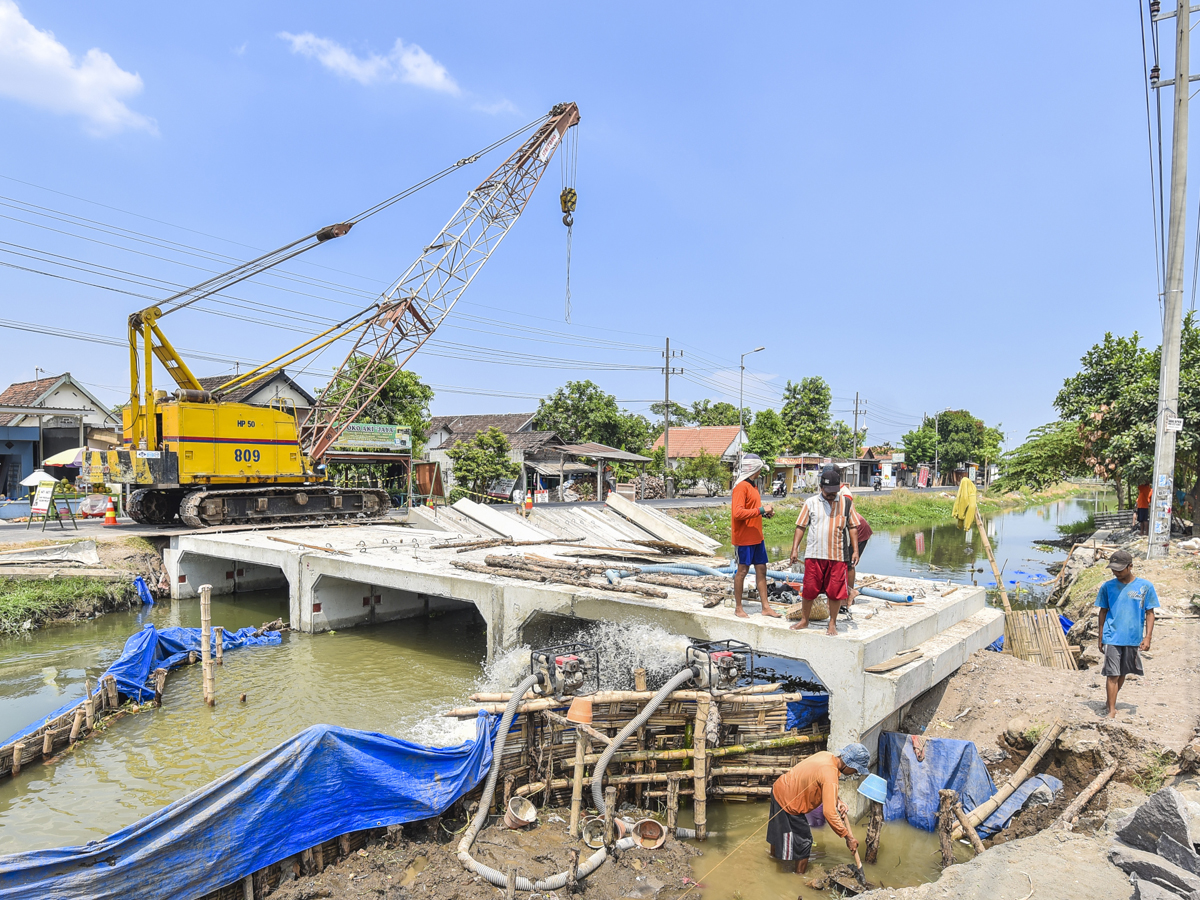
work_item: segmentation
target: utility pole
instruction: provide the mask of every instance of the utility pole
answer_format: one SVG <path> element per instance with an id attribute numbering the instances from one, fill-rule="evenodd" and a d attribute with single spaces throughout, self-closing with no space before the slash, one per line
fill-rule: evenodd
<path id="1" fill-rule="evenodd" d="M 1163 330 L 1153 478 L 1148 558 L 1164 558 L 1168 555 L 1174 490 L 1176 434 L 1183 425 L 1178 417 L 1179 373 L 1185 248 L 1189 85 L 1190 81 L 1190 15 L 1189 0 L 1180 0 L 1174 13 L 1153 15 L 1154 22 L 1173 16 L 1177 19 L 1175 78 L 1170 82 L 1152 82 L 1152 87 L 1174 85 L 1174 103 L 1171 168 L 1171 190 L 1165 287 L 1163 302 Z M 1158 3 L 1151 3 L 1152 13 Z"/>
<path id="2" fill-rule="evenodd" d="M 854 414 L 853 441 L 852 456 L 857 456 L 858 448 L 858 426 L 859 404 L 859 392 L 856 391 L 855 399 Z"/>
<path id="3" fill-rule="evenodd" d="M 671 363 L 673 358 L 682 357 L 682 351 L 673 354 L 670 348 L 669 337 L 666 337 L 663 372 L 665 377 L 664 406 L 664 491 L 669 498 L 671 493 L 668 483 L 668 477 L 671 470 L 669 452 L 670 410 L 669 382 L 671 374 L 682 374 L 684 370 L 680 368 L 672 368 Z"/>

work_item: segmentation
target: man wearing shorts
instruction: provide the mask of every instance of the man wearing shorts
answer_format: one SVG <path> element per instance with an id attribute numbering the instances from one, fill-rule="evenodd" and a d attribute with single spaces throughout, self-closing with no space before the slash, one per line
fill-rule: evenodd
<path id="1" fill-rule="evenodd" d="M 1134 576 L 1132 555 L 1126 550 L 1116 550 L 1109 559 L 1109 567 L 1115 577 L 1101 586 L 1094 605 L 1099 608 L 1099 648 L 1104 657 L 1101 675 L 1106 677 L 1106 712 L 1108 719 L 1116 718 L 1116 700 L 1127 674 L 1144 675 L 1139 652 L 1150 650 L 1155 617 L 1154 609 L 1160 606 L 1154 587 L 1148 580 Z"/>
<path id="2" fill-rule="evenodd" d="M 1139 534 L 1145 537 L 1148 533 L 1149 512 L 1150 510 L 1152 489 L 1149 483 L 1138 485 L 1138 493 L 1136 503 L 1136 523 Z"/>
<path id="3" fill-rule="evenodd" d="M 840 774 L 868 774 L 869 753 L 861 743 L 848 744 L 838 755 L 823 750 L 812 754 L 777 779 L 773 787 L 767 830 L 767 839 L 772 856 L 786 863 L 795 862 L 795 874 L 805 874 L 812 851 L 812 832 L 805 815 L 822 806 L 826 822 L 836 834 L 843 838 L 852 853 L 858 848 L 858 842 L 849 828 L 848 808 L 837 798 Z"/>
<path id="4" fill-rule="evenodd" d="M 748 453 L 743 456 L 731 500 L 731 531 L 737 566 L 734 578 L 735 615 L 744 618 L 749 617 L 742 604 L 744 581 L 750 567 L 754 568 L 762 614 L 769 617 L 780 616 L 769 606 L 766 570 L 768 559 L 763 530 L 763 518 L 773 516 L 773 504 L 764 504 L 753 481 L 764 465 L 757 455 Z"/>
<path id="5" fill-rule="evenodd" d="M 797 519 L 790 559 L 792 566 L 798 561 L 800 544 L 807 531 L 808 537 L 805 552 L 804 581 L 802 593 L 802 618 L 790 627 L 795 630 L 807 629 L 813 600 L 822 593 L 826 595 L 829 612 L 828 635 L 836 636 L 836 625 L 840 602 L 848 600 L 848 568 L 856 566 L 859 558 L 858 533 L 851 496 L 840 496 L 841 472 L 835 465 L 826 465 L 821 472 L 819 483 L 820 493 L 806 500 Z"/>

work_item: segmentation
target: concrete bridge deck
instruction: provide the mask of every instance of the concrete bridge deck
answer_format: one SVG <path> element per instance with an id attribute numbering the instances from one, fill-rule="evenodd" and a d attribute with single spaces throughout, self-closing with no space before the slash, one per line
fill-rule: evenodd
<path id="1" fill-rule="evenodd" d="M 426 615 L 430 612 L 475 607 L 487 624 L 488 657 L 520 644 L 524 627 L 541 614 L 597 621 L 643 621 L 695 639 L 745 641 L 759 654 L 807 662 L 831 694 L 832 745 L 860 739 L 873 748 L 880 729 L 895 727 L 906 705 L 960 667 L 970 655 L 1003 634 L 1003 613 L 987 606 L 982 588 L 913 579 L 889 579 L 903 589 L 925 594 L 921 603 L 906 608 L 863 598 L 853 606 L 853 622 L 840 621 L 838 637 L 826 636 L 824 622 L 797 633 L 783 620 L 754 615 L 741 620 L 726 606 L 704 609 L 698 594 L 667 587 L 667 599 L 654 599 L 591 588 L 538 583 L 453 569 L 451 560 L 482 562 L 487 554 L 530 552 L 550 556 L 572 549 L 560 544 L 471 550 L 433 549 L 429 546 L 454 537 L 454 533 L 385 525 L 176 536 L 165 556 L 175 598 L 194 597 L 202 584 L 211 584 L 215 594 L 287 587 L 292 628 L 312 632 Z M 880 676 L 863 670 L 913 648 L 922 651 L 911 663 Z"/>

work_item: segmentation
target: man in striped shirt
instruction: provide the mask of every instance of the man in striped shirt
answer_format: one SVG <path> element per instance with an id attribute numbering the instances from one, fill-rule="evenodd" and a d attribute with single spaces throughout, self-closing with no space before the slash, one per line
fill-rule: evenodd
<path id="1" fill-rule="evenodd" d="M 820 477 L 820 493 L 806 500 L 797 519 L 790 559 L 792 566 L 798 561 L 801 542 L 807 532 L 808 538 L 805 550 L 804 583 L 802 593 L 802 618 L 790 627 L 795 630 L 802 630 L 808 627 L 813 600 L 822 593 L 826 595 L 829 612 L 828 634 L 835 637 L 838 613 L 842 601 L 848 601 L 848 567 L 857 566 L 859 555 L 858 530 L 851 496 L 839 496 L 842 481 L 840 470 L 833 464 L 823 467 Z"/>

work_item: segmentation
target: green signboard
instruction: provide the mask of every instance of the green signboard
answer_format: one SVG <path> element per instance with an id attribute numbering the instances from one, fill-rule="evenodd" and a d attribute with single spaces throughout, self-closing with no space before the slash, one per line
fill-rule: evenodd
<path id="1" fill-rule="evenodd" d="M 334 445 L 334 449 L 367 449 L 411 452 L 412 446 L 411 428 L 403 426 L 361 423 L 355 423 L 348 426 Z"/>

